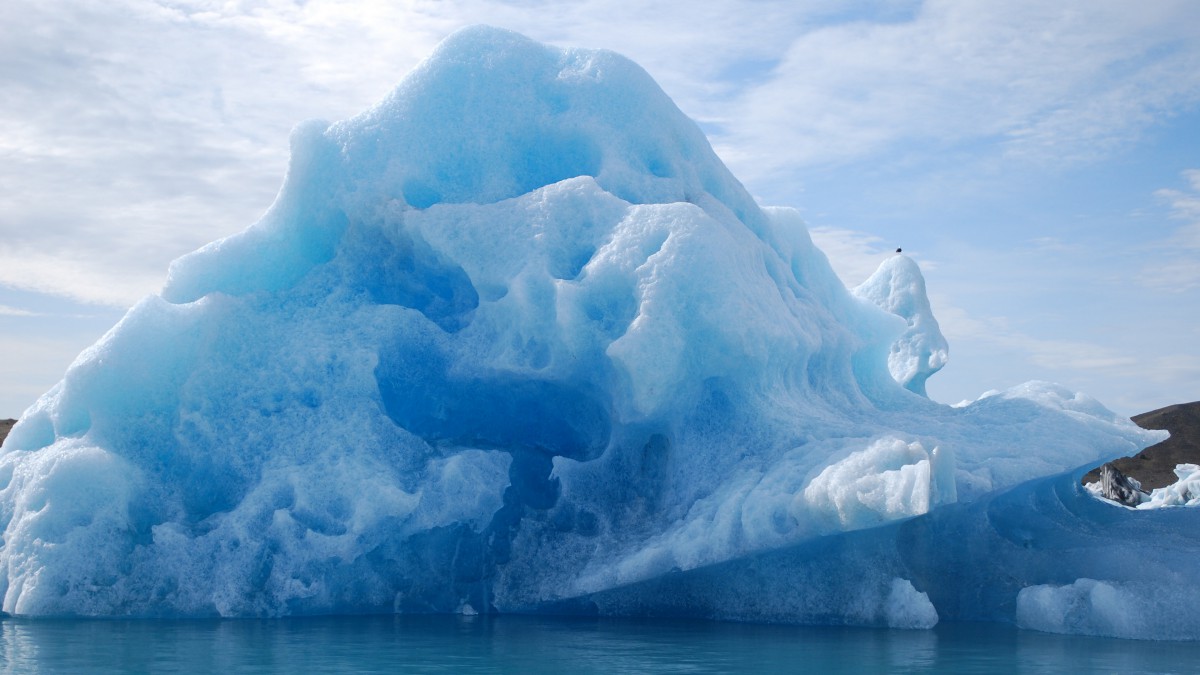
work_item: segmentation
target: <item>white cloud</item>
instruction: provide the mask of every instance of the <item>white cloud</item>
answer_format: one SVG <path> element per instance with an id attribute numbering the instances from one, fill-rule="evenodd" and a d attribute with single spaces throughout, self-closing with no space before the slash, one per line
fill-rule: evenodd
<path id="1" fill-rule="evenodd" d="M 951 348 L 950 371 L 932 380 L 935 390 L 952 390 L 952 398 L 973 397 L 984 388 L 1007 386 L 1030 378 L 1061 379 L 1074 387 L 1087 387 L 1092 392 L 1105 394 L 1103 400 L 1137 413 L 1142 411 L 1135 397 L 1120 397 L 1103 384 L 1107 381 L 1149 379 L 1170 385 L 1174 392 L 1185 388 L 1187 371 L 1179 370 L 1188 358 L 1180 356 L 1154 358 L 1105 343 L 1103 335 L 1094 341 L 1082 335 L 1050 338 L 1047 326 L 1035 325 L 1026 330 L 1015 327 L 1006 317 L 969 311 L 958 305 L 956 298 L 968 299 L 974 289 L 962 283 L 939 287 L 940 275 L 930 285 L 931 305 Z M 1067 254 L 1077 259 L 1097 253 L 1054 237 L 1038 237 L 1009 252 L 958 249 L 964 260 L 958 262 L 969 269 L 990 268 L 1005 270 L 1008 276 L 1001 281 L 981 279 L 977 282 L 999 284 L 1002 293 L 1018 299 L 1044 294 L 1051 285 L 1033 271 Z M 864 232 L 817 226 L 809 231 L 815 243 L 824 251 L 844 284 L 852 288 L 868 277 L 892 249 L 879 237 Z M 941 269 L 936 260 L 919 261 L 925 273 Z M 954 377 L 956 371 L 969 370 L 969 378 Z M 943 386 L 948 373 L 955 382 L 951 387 Z M 1083 270 L 1076 270 L 1068 275 L 1078 277 Z M 1009 372 L 994 367 L 1003 363 Z"/>
<path id="2" fill-rule="evenodd" d="M 768 81 L 750 89 L 730 115 L 731 134 L 719 142 L 740 169 L 757 173 L 860 159 L 908 143 L 922 143 L 922 152 L 935 155 L 965 143 L 991 143 L 1001 155 L 1028 157 L 1056 163 L 1101 154 L 1144 130 L 1165 108 L 1195 104 L 1200 94 L 1200 4 L 1190 2 L 1008 2 L 965 2 L 934 0 L 921 4 L 911 20 L 882 22 L 860 21 L 820 27 L 797 35 Z"/>
<path id="3" fill-rule="evenodd" d="M 490 22 L 519 29 L 539 39 L 629 51 L 693 107 L 721 92 L 720 72 L 740 59 L 756 59 L 786 43 L 780 16 L 803 17 L 783 2 L 764 2 L 757 12 L 744 12 L 731 2 L 681 6 L 634 2 L 583 2 L 551 7 L 544 3 L 340 1 L 119 0 L 89 3 L 15 0 L 0 4 L 0 75 L 5 83 L 5 103 L 0 109 L 0 237 L 5 243 L 0 283 L 93 302 L 124 303 L 154 288 L 172 258 L 250 225 L 271 202 L 286 167 L 287 135 L 294 124 L 311 117 L 339 119 L 356 114 L 384 96 L 443 36 L 468 23 Z M 722 31 L 711 30 L 721 16 Z"/>
<path id="4" fill-rule="evenodd" d="M 6 305 L 0 304 L 0 316 L 21 317 L 31 317 L 42 316 L 42 314 L 40 313 Z"/>
<path id="5" fill-rule="evenodd" d="M 780 0 L 647 3 L 633 0 L 530 1 L 255 0 L 9 0 L 0 4 L 0 76 L 5 83 L 0 129 L 0 285 L 122 307 L 159 287 L 170 259 L 250 225 L 271 202 L 285 171 L 288 130 L 306 117 L 337 119 L 356 114 L 386 94 L 444 35 L 467 23 L 493 23 L 554 44 L 615 49 L 643 65 L 688 114 L 700 121 L 736 174 L 758 191 L 796 200 L 805 177 L 847 161 L 911 172 L 935 203 L 962 188 L 980 165 L 1045 162 L 1056 165 L 1110 152 L 1200 97 L 1200 4 L 1188 0 L 1035 2 L 1031 0 L 842 2 Z M 1196 173 L 1189 189 L 1160 192 L 1181 220 L 1151 279 L 1161 287 L 1196 288 L 1200 179 Z M 834 219 L 811 232 L 849 286 L 867 277 L 894 246 Z M 1000 333 L 1046 364 L 1063 355 L 1084 367 L 1105 368 L 1113 353 L 1025 340 L 1029 332 Z M 1075 261 L 1071 243 L 1048 232 L 1034 247 Z M 962 275 L 959 264 L 954 292 L 989 282 Z M 908 244 L 942 254 L 947 246 L 928 237 Z M 947 237 L 968 240 L 976 234 L 965 226 Z M 876 227 L 860 217 L 854 227 Z"/>
<path id="6" fill-rule="evenodd" d="M 1096 336 L 1099 341 L 1090 341 L 1085 334 L 1063 339 L 1017 330 L 1003 317 L 975 316 L 949 303 L 941 293 L 932 298 L 939 323 L 950 344 L 950 362 L 946 369 L 930 380 L 930 395 L 945 401 L 974 400 L 984 389 L 1005 388 L 1032 379 L 1057 381 L 1076 391 L 1081 391 L 1096 397 L 1111 410 L 1130 415 L 1197 398 L 1196 383 L 1200 377 L 1200 359 L 1187 352 L 1186 340 L 1169 339 L 1163 344 L 1146 344 L 1143 350 L 1131 350 L 1102 342 L 1108 336 Z M 1180 342 L 1184 351 L 1160 352 L 1162 347 L 1180 349 Z"/>
<path id="7" fill-rule="evenodd" d="M 808 228 L 814 244 L 824 252 L 843 284 L 852 289 L 864 281 L 875 272 L 884 258 L 895 250 L 889 248 L 882 238 L 872 234 L 846 229 L 824 226 Z"/>
<path id="8" fill-rule="evenodd" d="M 717 146 L 743 180 L 782 182 L 796 168 L 869 155 L 910 140 L 937 148 L 982 139 L 1003 139 L 1008 153 L 1049 152 L 1058 157 L 1087 152 L 1138 132 L 1157 109 L 1195 99 L 1200 81 L 1196 36 L 1200 6 L 1191 2 L 961 3 L 938 0 L 922 3 L 757 2 L 752 10 L 733 0 L 698 3 L 589 0 L 574 3 L 458 1 L 115 0 L 105 3 L 17 0 L 0 4 L 0 71 L 7 101 L 0 109 L 1 238 L 67 261 L 46 271 L 25 267 L 23 285 L 79 298 L 97 296 L 93 288 L 68 288 L 66 278 L 119 287 L 160 274 L 172 257 L 249 225 L 270 202 L 285 169 L 287 133 L 294 124 L 309 117 L 344 118 L 377 101 L 446 34 L 467 23 L 493 22 L 554 43 L 609 48 L 625 53 L 646 67 L 688 113 L 716 134 Z M 86 260 L 91 275 L 59 276 L 59 268 Z"/>
<path id="9" fill-rule="evenodd" d="M 86 303 L 128 308 L 142 297 L 159 289 L 165 276 L 165 269 L 159 275 L 139 273 L 136 269 L 117 273 L 94 260 L 58 254 L 53 255 L 34 250 L 15 248 L 7 248 L 0 252 L 0 284 L 13 288 L 67 298 Z"/>
<path id="10" fill-rule="evenodd" d="M 1139 365 L 1138 359 L 1113 348 L 1080 340 L 1057 340 L 1031 336 L 1011 329 L 998 319 L 972 320 L 957 316 L 951 307 L 941 309 L 940 320 L 948 337 L 952 339 L 969 339 L 1000 348 L 1022 352 L 1031 363 L 1045 370 L 1108 371 L 1119 369 L 1123 372 Z"/>
<path id="11" fill-rule="evenodd" d="M 1188 184 L 1186 190 L 1160 189 L 1155 194 L 1169 205 L 1171 218 L 1185 222 L 1162 241 L 1152 243 L 1151 248 L 1154 260 L 1142 269 L 1139 280 L 1149 288 L 1177 293 L 1200 288 L 1200 170 L 1194 169 L 1183 172 L 1183 177 Z"/>

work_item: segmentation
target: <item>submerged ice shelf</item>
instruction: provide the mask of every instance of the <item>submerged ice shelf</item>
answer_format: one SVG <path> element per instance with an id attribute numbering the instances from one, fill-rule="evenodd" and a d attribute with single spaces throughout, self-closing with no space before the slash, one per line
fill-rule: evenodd
<path id="1" fill-rule="evenodd" d="M 142 301 L 21 418 L 0 455 L 3 611 L 28 615 L 277 615 L 375 611 L 602 611 L 604 597 L 631 599 L 719 569 L 743 570 L 770 555 L 803 555 L 794 572 L 821 584 L 816 605 L 770 619 L 927 626 L 942 618 L 1017 619 L 1018 597 L 1027 586 L 1074 583 L 1087 563 L 1064 555 L 1054 576 L 1035 566 L 973 608 L 961 598 L 980 578 L 964 574 L 932 575 L 894 561 L 905 528 L 968 513 L 944 535 L 948 569 L 991 566 L 993 551 L 960 546 L 996 521 L 972 516 L 1030 480 L 1133 452 L 1159 439 L 1085 396 L 1037 382 L 954 409 L 920 395 L 947 355 L 914 261 L 898 255 L 853 294 L 840 283 L 794 210 L 759 207 L 715 155 L 701 132 L 637 65 L 609 51 L 552 49 L 506 31 L 474 27 L 452 35 L 376 107 L 342 123 L 306 122 L 293 131 L 291 165 L 277 201 L 256 225 L 175 261 L 163 292 Z M 729 598 L 723 616 L 755 618 L 765 590 Z M 1110 584 L 1145 581 L 1122 566 L 1095 578 Z M 862 555 L 844 559 L 836 541 L 857 541 Z M 1056 607 L 1030 594 L 1025 607 Z"/>

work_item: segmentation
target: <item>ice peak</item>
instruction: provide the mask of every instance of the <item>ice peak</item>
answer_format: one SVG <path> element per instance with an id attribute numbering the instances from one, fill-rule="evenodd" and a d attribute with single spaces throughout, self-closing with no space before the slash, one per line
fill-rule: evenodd
<path id="1" fill-rule="evenodd" d="M 908 390 L 926 396 L 925 381 L 942 368 L 948 360 L 948 345 L 933 314 L 927 297 L 925 281 L 918 264 L 909 257 L 898 252 L 883 261 L 875 273 L 854 290 L 854 294 L 905 320 L 908 328 L 892 345 L 888 360 L 889 370 L 894 378 Z"/>
<path id="2" fill-rule="evenodd" d="M 384 187 L 418 209 L 437 203 L 488 203 L 516 196 L 576 176 L 593 176 L 605 190 L 632 203 L 703 202 L 707 194 L 744 219 L 758 210 L 750 197 L 715 155 L 702 132 L 673 102 L 641 67 L 614 51 L 584 49 L 562 49 L 538 43 L 518 34 L 489 26 L 473 26 L 453 33 L 378 106 L 331 129 L 359 176 L 386 177 Z"/>

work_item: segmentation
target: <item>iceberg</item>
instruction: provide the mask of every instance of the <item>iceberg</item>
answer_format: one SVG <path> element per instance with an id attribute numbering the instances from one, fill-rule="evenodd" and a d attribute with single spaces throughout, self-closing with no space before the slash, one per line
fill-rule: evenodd
<path id="1" fill-rule="evenodd" d="M 1028 619 L 1065 606 L 1058 591 L 1025 590 L 1088 578 L 1120 588 L 1159 583 L 1131 558 L 1098 564 L 1097 517 L 1132 542 L 1163 535 L 1163 567 L 1195 552 L 1194 513 L 1113 509 L 1065 486 L 1091 464 L 1130 454 L 1163 438 L 1060 386 L 1037 381 L 954 408 L 920 395 L 947 355 L 915 261 L 897 256 L 854 294 L 839 281 L 794 209 L 760 207 L 716 156 L 705 137 L 639 66 L 610 51 L 552 48 L 503 30 L 477 26 L 454 33 L 374 108 L 343 122 L 305 121 L 292 133 L 290 165 L 280 195 L 257 224 L 173 262 L 163 291 L 142 300 L 21 417 L 0 452 L 0 591 L 4 613 L 34 616 L 260 616 L 377 612 L 503 612 L 678 613 L 722 618 L 929 627 L 941 619 L 987 619 L 1088 630 L 1094 623 Z M 1159 581 L 1200 589 L 1189 568 Z"/>

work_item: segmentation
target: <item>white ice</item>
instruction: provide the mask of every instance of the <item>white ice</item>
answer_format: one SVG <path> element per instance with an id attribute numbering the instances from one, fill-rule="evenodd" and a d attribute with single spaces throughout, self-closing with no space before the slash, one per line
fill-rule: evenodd
<path id="1" fill-rule="evenodd" d="M 1152 490 L 1145 501 L 1138 505 L 1138 509 L 1151 509 L 1169 506 L 1184 506 L 1193 507 L 1200 506 L 1200 465 L 1186 463 L 1177 465 L 1174 472 L 1178 480 L 1173 484 Z"/>
<path id="2" fill-rule="evenodd" d="M 927 379 L 943 368 L 948 361 L 949 347 L 933 314 L 926 292 L 925 280 L 916 262 L 899 253 L 884 261 L 873 275 L 853 290 L 854 294 L 905 320 L 907 328 L 891 345 L 888 357 L 888 368 L 894 379 L 907 389 L 925 396 Z"/>
<path id="3" fill-rule="evenodd" d="M 1016 614 L 1017 626 L 1046 632 L 1140 639 L 1159 639 L 1196 640 L 1200 629 L 1195 608 L 1197 594 L 1192 587 L 1173 587 L 1169 584 L 1122 583 L 1080 578 L 1072 583 L 1061 585 L 1038 585 L 1025 588 L 1018 594 Z"/>

